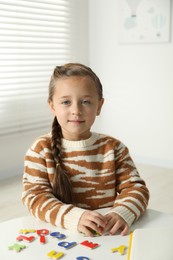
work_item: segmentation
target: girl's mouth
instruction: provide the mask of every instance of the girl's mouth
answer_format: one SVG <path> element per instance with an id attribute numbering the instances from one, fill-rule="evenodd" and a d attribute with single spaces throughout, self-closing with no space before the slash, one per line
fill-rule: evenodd
<path id="1" fill-rule="evenodd" d="M 68 120 L 68 122 L 73 123 L 77 123 L 75 124 L 79 123 L 78 124 L 86 122 L 83 120 Z"/>

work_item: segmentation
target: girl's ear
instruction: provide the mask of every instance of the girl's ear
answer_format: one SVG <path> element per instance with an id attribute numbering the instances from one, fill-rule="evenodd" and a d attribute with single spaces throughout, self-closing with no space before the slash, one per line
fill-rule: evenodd
<path id="1" fill-rule="evenodd" d="M 50 109 L 54 116 L 55 112 L 54 106 L 52 101 L 48 101 L 48 104 Z"/>
<path id="2" fill-rule="evenodd" d="M 101 109 L 103 105 L 104 101 L 104 98 L 103 98 L 100 100 L 99 101 L 97 112 L 97 116 L 100 115 Z"/>

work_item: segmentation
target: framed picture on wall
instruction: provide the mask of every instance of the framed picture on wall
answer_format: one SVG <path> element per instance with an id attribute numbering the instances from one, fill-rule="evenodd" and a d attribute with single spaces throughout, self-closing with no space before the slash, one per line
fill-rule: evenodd
<path id="1" fill-rule="evenodd" d="M 171 37 L 170 34 L 171 12 L 171 0 L 119 0 L 119 43 L 154 43 L 169 42 Z"/>

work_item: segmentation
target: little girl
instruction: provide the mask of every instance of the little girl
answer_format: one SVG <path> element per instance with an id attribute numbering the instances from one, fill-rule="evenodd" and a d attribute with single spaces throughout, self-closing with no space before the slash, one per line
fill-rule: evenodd
<path id="1" fill-rule="evenodd" d="M 93 236 L 93 231 L 102 234 L 106 233 L 113 234 L 120 232 L 122 236 L 127 234 L 132 223 L 140 217 L 145 211 L 148 203 L 149 193 L 144 181 L 140 177 L 138 172 L 130 156 L 127 148 L 118 140 L 112 137 L 92 132 L 91 128 L 96 118 L 100 113 L 104 101 L 102 91 L 102 86 L 100 81 L 96 74 L 88 67 L 77 63 L 70 63 L 55 68 L 49 84 L 49 95 L 48 100 L 49 106 L 54 116 L 51 133 L 45 135 L 38 138 L 27 152 L 25 159 L 25 170 L 23 178 L 23 189 L 22 200 L 32 214 L 39 219 L 69 230 L 75 230 L 84 233 L 88 236 Z M 105 208 L 105 212 L 103 215 L 99 209 Z"/>

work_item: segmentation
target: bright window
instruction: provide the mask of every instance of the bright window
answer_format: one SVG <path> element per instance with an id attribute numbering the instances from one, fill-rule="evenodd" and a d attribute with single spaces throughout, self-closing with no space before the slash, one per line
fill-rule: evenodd
<path id="1" fill-rule="evenodd" d="M 0 136 L 2 136 L 45 128 L 49 127 L 51 118 L 49 110 L 46 104 L 47 100 L 48 85 L 51 73 L 54 67 L 69 61 L 74 55 L 73 45 L 71 42 L 71 36 L 73 20 L 73 8 L 70 0 L 4 0 L 0 0 Z"/>

